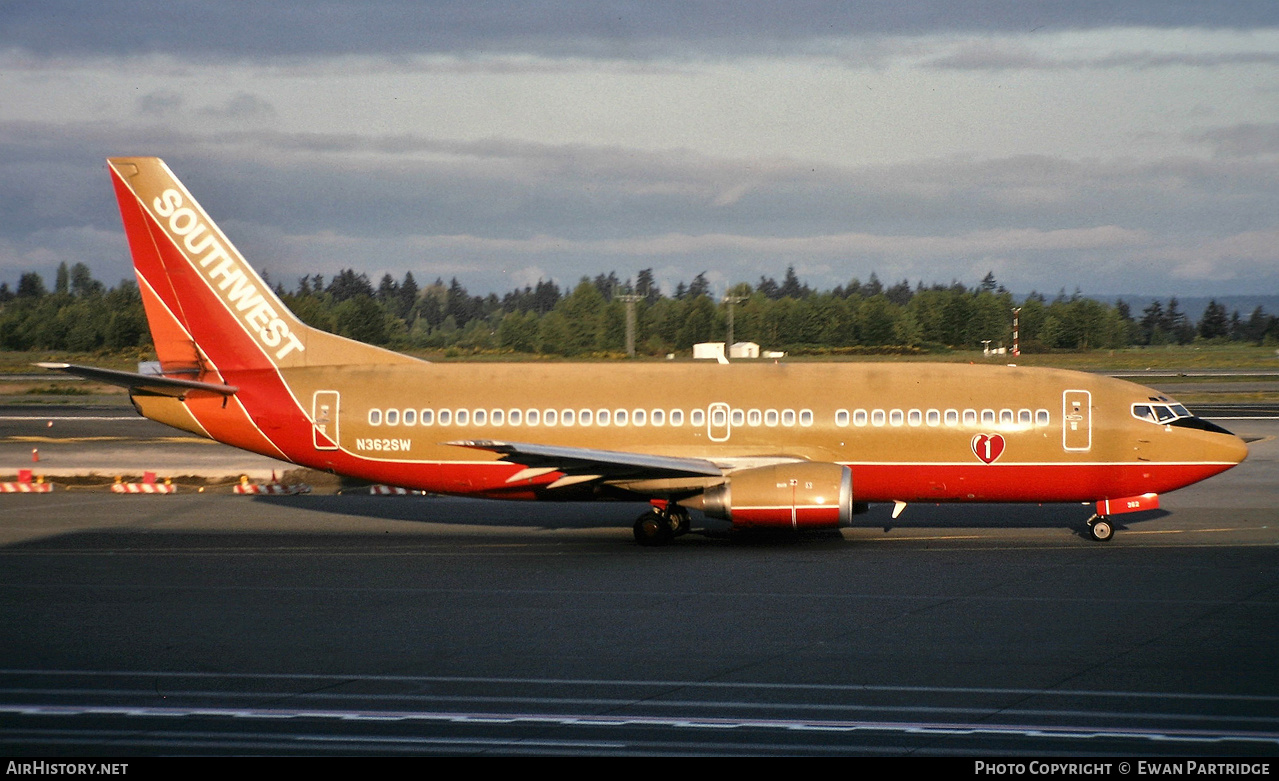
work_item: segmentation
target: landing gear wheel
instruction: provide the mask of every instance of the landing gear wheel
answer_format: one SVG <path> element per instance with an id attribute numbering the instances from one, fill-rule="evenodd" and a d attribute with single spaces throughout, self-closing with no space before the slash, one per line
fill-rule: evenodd
<path id="1" fill-rule="evenodd" d="M 1106 517 L 1097 517 L 1089 522 L 1089 533 L 1093 540 L 1101 542 L 1109 541 L 1114 536 L 1114 528 Z"/>
<path id="2" fill-rule="evenodd" d="M 691 521 L 688 512 L 682 508 L 670 512 L 670 523 L 673 530 L 673 536 L 681 536 L 688 533 L 691 527 Z"/>
<path id="3" fill-rule="evenodd" d="M 673 539 L 674 533 L 669 519 L 660 513 L 654 511 L 646 513 L 638 518 L 633 528 L 635 539 L 640 545 L 653 547 L 666 545 Z"/>

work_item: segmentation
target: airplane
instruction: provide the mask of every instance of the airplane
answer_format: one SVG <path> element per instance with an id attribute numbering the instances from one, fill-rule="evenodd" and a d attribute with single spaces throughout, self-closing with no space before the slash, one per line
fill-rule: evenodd
<path id="1" fill-rule="evenodd" d="M 895 519 L 909 502 L 1095 503 L 1087 534 L 1098 542 L 1112 539 L 1115 515 L 1158 508 L 1159 496 L 1237 466 L 1248 454 L 1245 442 L 1156 390 L 1114 378 L 1058 369 L 942 363 L 649 363 L 574 364 L 429 362 L 311 328 L 290 312 L 159 158 L 122 156 L 108 161 L 158 362 L 158 372 L 126 372 L 69 364 L 43 366 L 126 387 L 139 414 L 185 431 L 304 467 L 432 493 L 499 499 L 555 501 L 616 500 L 650 502 L 632 529 L 640 545 L 663 545 L 690 530 L 690 509 L 730 522 L 733 529 L 815 529 L 847 526 L 872 503 L 893 503 Z"/>

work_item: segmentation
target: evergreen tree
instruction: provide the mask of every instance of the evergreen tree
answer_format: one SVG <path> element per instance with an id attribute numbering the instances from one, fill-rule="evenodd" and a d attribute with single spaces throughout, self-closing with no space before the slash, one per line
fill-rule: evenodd
<path id="1" fill-rule="evenodd" d="M 65 261 L 59 264 L 56 272 L 55 281 L 55 294 L 62 295 L 67 295 L 70 291 L 70 275 L 68 267 Z"/>
<path id="2" fill-rule="evenodd" d="M 40 298 L 46 295 L 47 291 L 43 281 L 39 274 L 35 272 L 25 272 L 20 276 L 17 288 L 16 297 L 33 299 Z"/>
<path id="3" fill-rule="evenodd" d="M 690 284 L 686 294 L 690 298 L 694 298 L 709 295 L 709 284 L 706 278 L 706 271 L 696 275 Z"/>
<path id="4" fill-rule="evenodd" d="M 655 303 L 657 299 L 661 297 L 661 293 L 659 288 L 655 281 L 652 268 L 646 268 L 639 271 L 636 278 L 635 293 L 644 296 L 649 304 Z"/>
<path id="5" fill-rule="evenodd" d="M 1207 306 L 1198 326 L 1198 335 L 1202 338 L 1207 340 L 1212 339 L 1225 338 L 1230 335 L 1230 322 L 1225 306 L 1212 299 Z"/>
<path id="6" fill-rule="evenodd" d="M 395 314 L 411 327 L 417 315 L 416 308 L 419 290 L 418 286 L 410 270 L 405 275 L 403 282 L 399 285 L 398 296 L 396 303 Z"/>
<path id="7" fill-rule="evenodd" d="M 793 265 L 787 267 L 783 282 L 777 294 L 781 297 L 787 297 L 797 299 L 805 297 L 809 291 L 807 286 L 801 284 Z"/>

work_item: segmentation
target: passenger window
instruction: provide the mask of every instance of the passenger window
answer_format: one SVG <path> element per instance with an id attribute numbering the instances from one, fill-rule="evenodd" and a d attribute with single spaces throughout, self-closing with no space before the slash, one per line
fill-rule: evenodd
<path id="1" fill-rule="evenodd" d="M 994 410 L 988 409 L 983 409 L 981 413 L 981 418 L 983 425 L 993 425 L 995 422 L 995 414 Z"/>
<path id="2" fill-rule="evenodd" d="M 465 409 L 459 409 L 455 411 L 455 420 L 457 425 L 464 426 L 468 424 L 469 420 L 469 412 Z"/>
<path id="3" fill-rule="evenodd" d="M 632 423 L 636 426 L 642 426 L 646 425 L 646 420 L 647 418 L 646 411 L 642 409 L 634 409 L 631 414 Z"/>
<path id="4" fill-rule="evenodd" d="M 946 426 L 957 426 L 959 423 L 959 414 L 958 410 L 952 409 L 947 409 L 944 414 L 944 421 Z"/>
<path id="5" fill-rule="evenodd" d="M 731 413 L 731 424 L 735 427 L 740 427 L 744 425 L 745 421 L 745 414 L 743 410 L 739 409 L 733 409 Z"/>
<path id="6" fill-rule="evenodd" d="M 927 425 L 934 427 L 941 425 L 941 411 L 934 409 L 929 409 L 926 414 L 926 421 Z"/>
<path id="7" fill-rule="evenodd" d="M 788 409 L 782 410 L 782 424 L 785 426 L 793 426 L 795 423 L 795 414 L 794 410 Z"/>
<path id="8" fill-rule="evenodd" d="M 420 412 L 420 421 L 421 425 L 428 426 L 434 424 L 434 413 L 432 409 L 422 409 Z"/>
<path id="9" fill-rule="evenodd" d="M 1035 412 L 1036 418 L 1036 424 L 1042 426 L 1047 426 L 1050 422 L 1050 415 L 1048 410 L 1044 409 L 1040 409 Z"/>
<path id="10" fill-rule="evenodd" d="M 889 414 L 889 421 L 891 426 L 900 426 L 903 424 L 904 420 L 903 412 L 899 409 L 892 409 Z"/>
<path id="11" fill-rule="evenodd" d="M 505 419 L 505 411 L 500 409 L 493 409 L 490 413 L 490 419 L 493 426 L 500 426 L 504 425 Z"/>
<path id="12" fill-rule="evenodd" d="M 727 417 L 724 409 L 717 407 L 713 409 L 711 416 L 711 425 L 723 427 L 727 422 Z"/>
<path id="13" fill-rule="evenodd" d="M 907 413 L 907 421 L 910 426 L 920 426 L 922 423 L 922 414 L 920 410 L 912 409 Z"/>
<path id="14" fill-rule="evenodd" d="M 873 426 L 882 427 L 886 421 L 886 413 L 880 409 L 874 409 L 871 414 L 871 422 Z"/>
<path id="15" fill-rule="evenodd" d="M 762 414 L 760 410 L 756 409 L 752 409 L 747 414 L 747 423 L 751 426 L 759 426 L 762 422 Z"/>
<path id="16" fill-rule="evenodd" d="M 575 414 L 574 410 L 568 409 L 561 410 L 561 421 L 563 426 L 573 426 L 575 423 Z"/>
<path id="17" fill-rule="evenodd" d="M 1018 423 L 1023 426 L 1029 427 L 1032 422 L 1032 412 L 1028 409 L 1021 409 L 1018 413 Z"/>
<path id="18" fill-rule="evenodd" d="M 539 425 L 540 419 L 540 412 L 536 409 L 529 409 L 525 411 L 525 424 L 529 426 L 535 426 Z"/>
<path id="19" fill-rule="evenodd" d="M 578 414 L 579 423 L 583 426 L 588 426 L 592 425 L 593 419 L 593 414 L 591 410 L 587 409 L 581 409 Z"/>
<path id="20" fill-rule="evenodd" d="M 557 411 L 553 409 L 545 409 L 542 416 L 544 425 L 549 426 L 553 426 L 557 425 Z"/>
<path id="21" fill-rule="evenodd" d="M 398 425 L 399 421 L 399 411 L 395 409 L 388 409 L 385 414 L 385 421 L 388 426 Z"/>
<path id="22" fill-rule="evenodd" d="M 665 425 L 665 411 L 660 409 L 653 409 L 651 415 L 652 426 L 661 426 Z"/>
<path id="23" fill-rule="evenodd" d="M 596 423 L 600 426 L 608 426 L 610 423 L 610 414 L 608 409 L 599 409 L 596 414 Z"/>
<path id="24" fill-rule="evenodd" d="M 850 421 L 849 412 L 843 409 L 837 410 L 835 418 L 837 427 L 847 427 Z"/>
<path id="25" fill-rule="evenodd" d="M 705 424 L 705 412 L 701 409 L 697 409 L 690 412 L 690 424 L 696 427 L 699 427 Z"/>
<path id="26" fill-rule="evenodd" d="M 863 426 L 867 425 L 868 419 L 868 414 L 866 410 L 862 409 L 856 409 L 853 415 L 853 421 L 855 426 Z"/>
<path id="27" fill-rule="evenodd" d="M 407 409 L 403 411 L 403 424 L 407 426 L 411 426 L 416 424 L 416 410 L 412 409 Z"/>
<path id="28" fill-rule="evenodd" d="M 801 426 L 808 427 L 813 424 L 813 411 L 806 409 L 800 411 L 799 416 L 799 421 Z"/>
<path id="29" fill-rule="evenodd" d="M 487 411 L 482 409 L 476 409 L 473 414 L 473 420 L 475 425 L 480 426 L 486 425 L 487 421 Z"/>
<path id="30" fill-rule="evenodd" d="M 382 413 L 380 409 L 370 409 L 368 413 L 368 422 L 370 425 L 377 426 L 381 425 L 382 419 Z"/>
<path id="31" fill-rule="evenodd" d="M 1014 422 L 1014 414 L 1012 410 L 1008 409 L 1002 409 L 999 414 L 1001 424 L 1011 426 Z"/>
<path id="32" fill-rule="evenodd" d="M 975 410 L 969 409 L 965 409 L 963 412 L 963 423 L 967 426 L 974 426 L 977 422 L 977 414 Z"/>
<path id="33" fill-rule="evenodd" d="M 771 427 L 777 426 L 779 422 L 779 414 L 777 410 L 773 409 L 769 409 L 765 413 L 764 417 L 765 425 Z"/>
<path id="34" fill-rule="evenodd" d="M 451 425 L 452 419 L 451 411 L 447 409 L 441 409 L 438 414 L 438 425 L 445 426 Z"/>
<path id="35" fill-rule="evenodd" d="M 613 411 L 614 420 L 614 424 L 618 426 L 626 426 L 628 423 L 628 411 L 623 409 L 618 409 Z"/>
<path id="36" fill-rule="evenodd" d="M 670 426 L 683 426 L 683 414 L 682 410 L 675 409 L 670 411 Z"/>
<path id="37" fill-rule="evenodd" d="M 522 411 L 518 409 L 510 409 L 508 412 L 507 419 L 510 426 L 521 426 L 523 419 Z"/>

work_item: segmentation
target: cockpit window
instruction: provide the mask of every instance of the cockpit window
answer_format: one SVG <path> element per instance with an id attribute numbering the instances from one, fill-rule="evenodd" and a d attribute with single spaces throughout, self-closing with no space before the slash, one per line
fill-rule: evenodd
<path id="1" fill-rule="evenodd" d="M 1166 424 L 1179 419 L 1194 417 L 1182 404 L 1144 403 L 1132 404 L 1132 413 L 1133 417 L 1150 422 Z"/>

